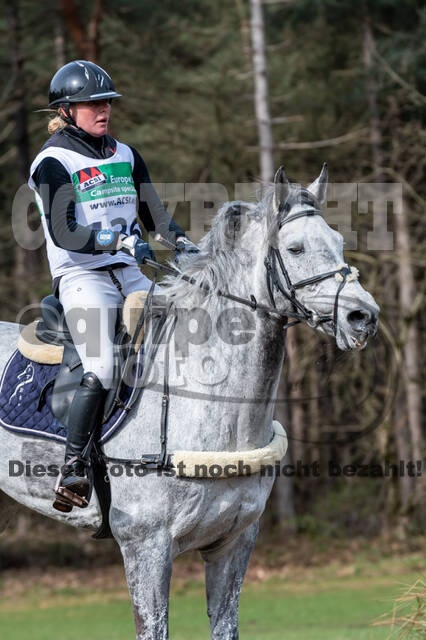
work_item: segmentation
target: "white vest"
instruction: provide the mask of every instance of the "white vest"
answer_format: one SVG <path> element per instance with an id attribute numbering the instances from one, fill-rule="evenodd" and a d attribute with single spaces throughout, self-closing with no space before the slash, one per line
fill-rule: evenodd
<path id="1" fill-rule="evenodd" d="M 91 158 L 71 150 L 58 147 L 49 147 L 39 153 L 31 165 L 30 173 L 31 177 L 42 160 L 47 157 L 56 158 L 68 172 L 76 194 L 75 213 L 77 223 L 83 226 L 90 225 L 93 229 L 119 231 L 129 235 L 140 232 L 136 217 L 137 203 L 137 194 L 132 176 L 134 157 L 130 147 L 117 141 L 116 153 L 112 157 L 105 159 Z M 40 212 L 45 235 L 47 252 L 51 273 L 54 278 L 79 269 L 91 269 L 119 262 L 130 264 L 135 262 L 134 258 L 120 251 L 113 255 L 108 252 L 95 255 L 66 250 L 55 245 L 50 235 L 42 201 L 34 182 L 30 176 L 28 184 L 35 192 L 35 198 Z M 69 235 L 70 240 L 69 247 L 73 246 L 73 235 L 70 230 Z M 110 239 L 111 234 L 103 234 L 107 243 Z M 97 237 L 98 242 L 102 243 L 102 232 Z"/>

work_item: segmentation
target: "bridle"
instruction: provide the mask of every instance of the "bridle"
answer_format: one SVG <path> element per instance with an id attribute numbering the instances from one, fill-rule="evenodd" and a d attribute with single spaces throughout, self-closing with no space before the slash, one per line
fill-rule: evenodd
<path id="1" fill-rule="evenodd" d="M 339 296 L 346 283 L 357 280 L 359 274 L 357 269 L 344 264 L 340 265 L 334 270 L 310 277 L 296 283 L 292 283 L 279 249 L 270 244 L 267 256 L 264 261 L 266 269 L 266 282 L 270 300 L 276 310 L 276 303 L 274 293 L 276 289 L 287 299 L 291 302 L 293 311 L 290 315 L 296 319 L 288 323 L 285 328 L 303 322 L 314 328 L 321 324 L 328 322 L 332 323 L 334 335 L 337 335 L 337 323 Z M 334 276 L 339 283 L 334 302 L 333 315 L 318 315 L 301 303 L 296 296 L 296 291 L 306 286 L 320 282 Z M 322 215 L 321 210 L 315 208 L 305 209 L 289 216 L 283 217 L 284 207 L 278 213 L 280 220 L 278 227 L 279 232 L 284 225 L 296 219 L 306 216 Z M 285 287 L 279 272 L 280 270 L 285 282 Z"/>

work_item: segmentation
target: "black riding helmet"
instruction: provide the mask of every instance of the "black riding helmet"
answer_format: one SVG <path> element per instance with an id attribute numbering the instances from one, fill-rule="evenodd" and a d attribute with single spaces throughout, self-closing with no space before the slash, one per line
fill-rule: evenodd
<path id="1" fill-rule="evenodd" d="M 53 77 L 50 84 L 49 95 L 49 107 L 59 107 L 59 105 L 68 105 L 72 103 L 100 100 L 104 100 L 121 96 L 121 94 L 117 93 L 111 78 L 101 67 L 89 61 L 82 60 L 78 60 L 69 63 L 60 68 Z"/>

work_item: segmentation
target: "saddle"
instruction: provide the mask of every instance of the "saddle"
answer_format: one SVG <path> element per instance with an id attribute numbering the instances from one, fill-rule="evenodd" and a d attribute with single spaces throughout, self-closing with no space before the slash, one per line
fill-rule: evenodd
<path id="1" fill-rule="evenodd" d="M 42 364 L 60 365 L 57 375 L 46 384 L 40 396 L 39 402 L 42 402 L 48 389 L 53 386 L 50 402 L 53 414 L 63 425 L 67 427 L 68 414 L 74 395 L 83 375 L 82 364 L 67 327 L 62 305 L 54 295 L 49 295 L 43 299 L 40 305 L 42 318 L 23 328 L 17 346 L 20 353 L 30 360 Z M 118 311 L 114 343 L 115 360 L 113 385 L 106 398 L 104 414 L 104 423 L 111 414 L 118 399 L 117 390 L 121 380 L 122 368 L 130 347 L 139 348 L 143 338 L 143 329 L 138 336 L 134 344 L 131 344 L 138 320 L 142 312 L 148 293 L 144 291 L 137 291 L 127 297 L 123 308 Z"/>

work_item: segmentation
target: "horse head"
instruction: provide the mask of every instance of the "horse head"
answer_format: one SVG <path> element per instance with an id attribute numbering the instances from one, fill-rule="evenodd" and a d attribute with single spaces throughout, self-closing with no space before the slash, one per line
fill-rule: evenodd
<path id="1" fill-rule="evenodd" d="M 338 347 L 343 350 L 364 348 L 369 337 L 376 335 L 379 309 L 373 298 L 359 283 L 357 269 L 346 266 L 343 255 L 343 236 L 328 225 L 321 213 L 321 206 L 326 199 L 328 177 L 325 163 L 317 179 L 306 188 L 289 183 L 283 167 L 279 168 L 276 174 L 272 192 L 266 197 L 268 228 L 267 238 L 268 248 L 267 268 L 269 266 L 271 297 L 273 303 L 282 311 L 294 311 L 294 315 L 320 331 L 335 336 Z"/>
<path id="2" fill-rule="evenodd" d="M 170 276 L 166 278 L 167 292 L 176 302 L 198 304 L 203 297 L 217 309 L 222 300 L 217 294 L 235 294 L 248 300 L 253 298 L 279 316 L 301 321 L 312 327 L 335 337 L 338 347 L 343 350 L 365 348 L 368 338 L 376 334 L 379 309 L 373 298 L 358 282 L 358 271 L 344 263 L 342 235 L 328 226 L 321 212 L 321 205 L 326 200 L 327 184 L 327 168 L 325 164 L 318 178 L 307 188 L 289 182 L 282 166 L 277 172 L 274 183 L 258 203 L 236 201 L 225 203 L 212 221 L 211 231 L 199 242 L 201 254 L 184 258 L 179 263 L 182 273 L 197 283 L 198 287 Z"/>

